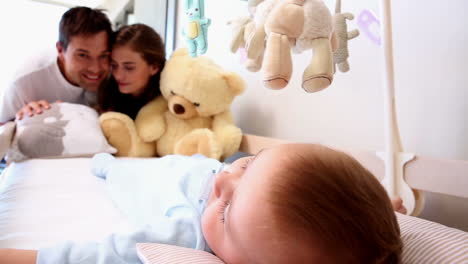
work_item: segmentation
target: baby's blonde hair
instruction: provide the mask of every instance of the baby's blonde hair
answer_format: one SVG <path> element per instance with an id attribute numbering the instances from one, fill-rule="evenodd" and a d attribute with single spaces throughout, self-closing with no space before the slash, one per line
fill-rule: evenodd
<path id="1" fill-rule="evenodd" d="M 299 152 L 292 156 L 284 157 L 284 162 L 280 162 L 281 166 L 278 170 L 278 180 L 272 181 L 270 196 L 275 226 L 286 238 L 291 236 L 300 237 L 299 241 L 310 243 L 312 247 L 321 251 L 327 262 L 332 263 L 399 263 L 402 249 L 399 226 L 388 195 L 376 178 L 355 159 L 346 154 L 323 146 L 310 144 L 300 148 Z"/>

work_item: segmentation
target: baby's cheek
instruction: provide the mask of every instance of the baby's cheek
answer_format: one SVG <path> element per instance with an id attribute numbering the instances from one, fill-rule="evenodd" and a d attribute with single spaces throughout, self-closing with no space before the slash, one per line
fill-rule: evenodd
<path id="1" fill-rule="evenodd" d="M 201 222 L 203 235 L 210 248 L 212 248 L 212 245 L 215 245 L 213 230 L 215 226 L 216 223 L 213 221 L 213 217 L 209 217 L 212 215 L 208 207 L 205 211 L 204 215 L 202 217 Z"/>

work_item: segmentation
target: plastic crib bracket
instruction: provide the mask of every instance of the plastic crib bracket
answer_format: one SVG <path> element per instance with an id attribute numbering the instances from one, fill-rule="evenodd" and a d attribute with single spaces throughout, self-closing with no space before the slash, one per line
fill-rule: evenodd
<path id="1" fill-rule="evenodd" d="M 387 191 L 390 197 L 393 198 L 399 197 L 403 200 L 403 204 L 407 210 L 407 214 L 415 216 L 420 214 L 423 208 L 424 202 L 423 196 L 421 192 L 417 190 L 413 190 L 406 182 L 404 176 L 404 168 L 405 164 L 413 160 L 416 156 L 412 153 L 404 153 L 400 152 L 392 154 L 385 152 L 377 152 L 376 155 L 384 161 L 385 169 L 385 175 L 381 183 Z M 394 161 L 394 166 L 390 163 Z"/>

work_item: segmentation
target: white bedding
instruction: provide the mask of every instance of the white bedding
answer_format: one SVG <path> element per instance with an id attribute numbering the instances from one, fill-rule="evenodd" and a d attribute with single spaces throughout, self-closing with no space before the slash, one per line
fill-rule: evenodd
<path id="1" fill-rule="evenodd" d="M 10 248 L 33 249 L 50 246 L 56 243 L 66 240 L 80 241 L 93 240 L 99 240 L 110 233 L 127 230 L 131 227 L 127 220 L 113 204 L 106 192 L 104 182 L 90 173 L 90 158 L 70 158 L 68 159 L 38 159 L 12 164 L 3 172 L 0 184 L 0 248 Z"/>

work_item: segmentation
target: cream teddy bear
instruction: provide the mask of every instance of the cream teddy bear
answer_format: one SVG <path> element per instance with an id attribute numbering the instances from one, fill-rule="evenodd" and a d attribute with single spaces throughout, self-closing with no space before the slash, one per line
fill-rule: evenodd
<path id="1" fill-rule="evenodd" d="M 235 126 L 230 111 L 231 103 L 236 96 L 242 93 L 245 88 L 245 83 L 237 74 L 225 71 L 211 60 L 203 56 L 192 58 L 184 48 L 174 52 L 167 62 L 161 75 L 160 86 L 162 96 L 155 99 L 143 107 L 138 114 L 134 123 L 128 116 L 113 112 L 103 114 L 100 119 L 103 130 L 111 145 L 118 149 L 118 156 L 147 156 L 175 154 L 191 155 L 196 153 L 200 153 L 210 158 L 223 159 L 235 153 L 240 146 L 242 135 L 241 130 Z"/>

